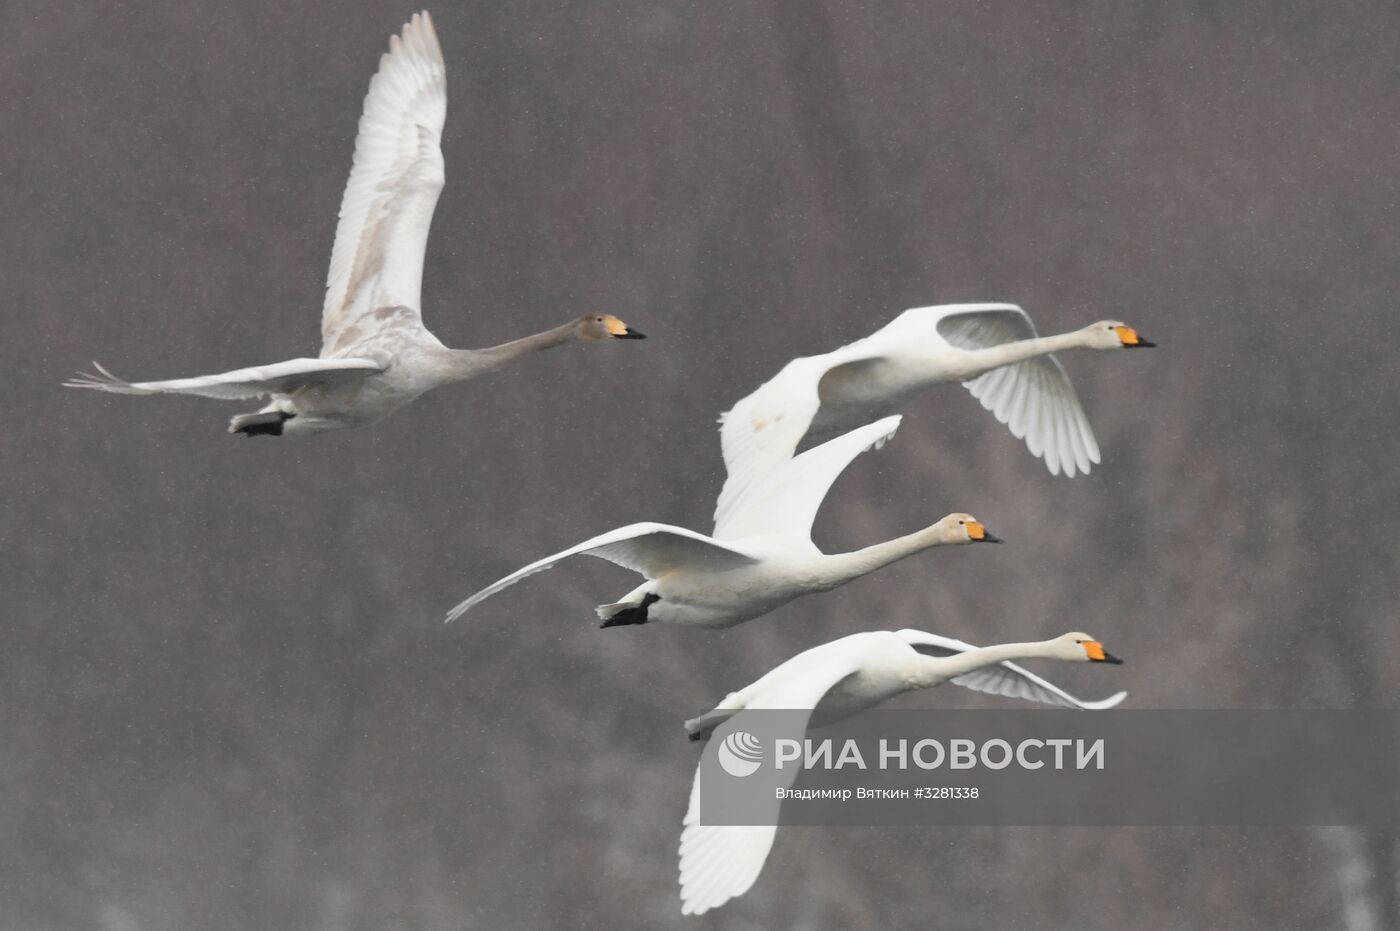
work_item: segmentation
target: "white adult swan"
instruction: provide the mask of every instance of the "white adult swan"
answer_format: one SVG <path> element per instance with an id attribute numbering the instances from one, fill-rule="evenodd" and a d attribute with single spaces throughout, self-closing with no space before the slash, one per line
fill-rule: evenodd
<path id="1" fill-rule="evenodd" d="M 1086 472 L 1100 459 L 1099 448 L 1065 370 L 1051 353 L 1075 348 L 1110 349 L 1154 347 L 1123 323 L 1105 320 L 1066 334 L 1039 338 L 1029 317 L 1019 306 L 1008 304 L 958 304 L 909 309 L 875 333 L 830 353 L 791 360 L 781 371 L 722 416 L 721 438 L 728 478 L 718 501 L 716 520 L 720 519 L 753 482 L 761 480 L 794 454 L 805 435 L 842 431 L 898 409 L 914 394 L 932 385 L 959 381 L 1044 462 L 1052 474 Z"/>
<path id="2" fill-rule="evenodd" d="M 822 501 L 840 472 L 860 453 L 892 437 L 901 418 L 892 416 L 842 435 L 789 460 L 708 536 L 680 527 L 657 523 L 639 523 L 613 530 L 524 567 L 461 602 L 447 616 L 451 622 L 479 602 L 526 577 L 549 568 L 567 557 L 584 554 L 602 558 L 642 574 L 648 580 L 617 602 L 596 608 L 606 627 L 657 621 L 708 627 L 727 627 L 765 614 L 802 595 L 828 590 L 934 545 L 1001 542 L 970 514 L 952 514 L 920 531 L 850 553 L 824 555 L 811 541 L 811 528 Z"/>
<path id="3" fill-rule="evenodd" d="M 788 660 L 747 687 L 726 697 L 715 709 L 685 724 L 692 740 L 705 740 L 716 727 L 739 715 L 738 728 L 745 710 L 811 709 L 808 727 L 830 724 L 901 693 L 937 686 L 950 681 L 973 690 L 1071 708 L 1098 710 L 1117 706 L 1128 694 L 1122 691 L 1102 701 L 1082 701 L 1010 661 L 1040 657 L 1071 661 L 1119 663 L 1096 639 L 1084 633 L 1068 633 L 1048 641 L 980 647 L 917 630 L 860 632 L 807 650 Z M 699 820 L 701 770 L 697 766 L 680 843 L 680 882 L 683 914 L 700 914 L 746 892 L 758 877 L 774 840 L 778 802 L 773 803 L 774 824 L 741 826 L 703 825 Z"/>
<path id="4" fill-rule="evenodd" d="M 304 358 L 199 377 L 134 383 L 119 379 L 94 361 L 97 375 L 80 374 L 65 385 L 128 394 L 187 394 L 226 400 L 272 398 L 260 412 L 233 417 L 229 430 L 251 436 L 311 433 L 369 424 L 393 413 L 432 388 L 482 376 L 532 352 L 575 341 L 644 338 L 613 315 L 590 314 L 552 330 L 483 350 L 451 350 L 424 327 L 420 312 L 423 264 L 431 219 L 445 178 L 440 142 L 446 107 L 445 66 L 430 16 L 425 12 L 414 16 L 399 35 L 393 37 L 365 98 L 350 176 L 343 197 L 330 264 L 322 316 L 322 347 L 319 359 Z"/>

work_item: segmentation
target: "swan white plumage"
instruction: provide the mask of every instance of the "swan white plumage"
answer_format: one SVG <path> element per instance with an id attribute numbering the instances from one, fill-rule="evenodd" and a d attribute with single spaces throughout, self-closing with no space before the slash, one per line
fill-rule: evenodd
<path id="1" fill-rule="evenodd" d="M 827 354 L 795 359 L 721 417 L 721 439 L 728 477 L 717 506 L 716 520 L 722 520 L 752 484 L 761 481 L 792 456 L 805 436 L 829 434 L 898 410 L 910 396 L 931 385 L 959 381 L 1056 474 L 1088 473 L 1100 459 L 1099 447 L 1067 375 L 1052 353 L 1075 348 L 1108 349 L 1154 346 L 1123 323 L 1105 320 L 1070 333 L 1040 338 L 1026 312 L 1013 304 L 960 304 L 911 308 L 871 335 Z"/>
<path id="2" fill-rule="evenodd" d="M 840 720 L 904 692 L 952 683 L 979 691 L 1070 708 L 1097 710 L 1114 707 L 1127 696 L 1125 691 L 1099 701 L 1082 701 L 1011 661 L 1039 657 L 1071 661 L 1120 662 L 1089 634 L 1068 633 L 1048 641 L 980 647 L 917 630 L 861 632 L 817 646 L 789 659 L 747 687 L 727 696 L 715 709 L 685 723 L 692 740 L 706 740 L 715 728 L 732 720 L 741 729 L 745 710 L 810 710 L 805 726 L 818 727 Z M 778 802 L 774 801 L 772 823 L 759 825 L 703 825 L 699 813 L 701 769 L 696 769 L 679 847 L 682 912 L 700 915 L 747 891 L 760 874 L 775 837 Z"/>
<path id="3" fill-rule="evenodd" d="M 802 595 L 828 590 L 934 545 L 1001 542 L 971 515 L 955 513 L 920 531 L 850 553 L 824 554 L 810 541 L 811 528 L 820 505 L 838 475 L 863 451 L 881 445 L 893 435 L 901 419 L 894 415 L 852 431 L 793 457 L 767 482 L 759 486 L 708 536 L 677 526 L 644 522 L 613 530 L 531 564 L 503 578 L 461 602 L 448 615 L 449 622 L 492 595 L 573 555 L 593 555 L 640 573 L 648 580 L 618 601 L 595 609 L 606 627 L 655 621 L 710 627 L 726 627 L 761 616 Z"/>
<path id="4" fill-rule="evenodd" d="M 393 36 L 365 97 L 350 176 L 344 192 L 328 275 L 322 315 L 322 347 L 319 359 L 305 358 L 192 378 L 132 383 L 119 378 L 94 361 L 95 374 L 78 374 L 65 385 L 126 394 L 186 394 L 226 400 L 271 397 L 271 402 L 259 412 L 233 417 L 229 431 L 250 436 L 311 433 L 369 424 L 391 414 L 432 388 L 485 375 L 524 355 L 568 342 L 644 338 L 612 314 L 589 314 L 555 329 L 483 350 L 449 350 L 424 326 L 421 316 L 422 273 L 431 220 L 445 177 L 440 145 L 446 110 L 446 69 L 431 19 L 426 11 L 412 17 L 399 36 Z"/>

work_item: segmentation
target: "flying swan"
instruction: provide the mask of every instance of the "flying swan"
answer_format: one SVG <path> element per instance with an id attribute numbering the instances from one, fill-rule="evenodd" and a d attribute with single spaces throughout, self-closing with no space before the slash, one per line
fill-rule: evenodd
<path id="1" fill-rule="evenodd" d="M 717 727 L 731 721 L 741 730 L 744 710 L 809 709 L 808 727 L 818 727 L 838 721 L 904 692 L 935 687 L 949 681 L 977 691 L 1069 708 L 1096 710 L 1114 707 L 1127 696 L 1123 691 L 1101 701 L 1082 701 L 1012 662 L 1019 659 L 1050 658 L 1073 662 L 1121 663 L 1094 638 L 1085 633 L 1067 633 L 1052 640 L 981 647 L 917 630 L 859 632 L 812 648 L 789 659 L 747 687 L 726 697 L 715 709 L 685 723 L 692 740 L 706 740 Z M 699 915 L 749 890 L 761 871 L 775 837 L 778 803 L 775 799 L 769 825 L 703 825 L 699 817 L 701 769 L 697 766 L 679 848 L 682 912 Z"/>
<path id="2" fill-rule="evenodd" d="M 126 394 L 188 394 L 230 401 L 270 397 L 270 403 L 258 412 L 233 417 L 228 430 L 248 436 L 306 434 L 370 424 L 396 411 L 431 389 L 488 374 L 530 353 L 570 342 L 644 338 L 613 315 L 591 313 L 555 329 L 482 350 L 448 349 L 422 324 L 421 289 L 424 258 L 431 220 L 445 177 L 440 143 L 446 108 L 445 65 L 429 13 L 414 16 L 391 42 L 365 98 L 350 176 L 343 196 L 329 270 L 321 323 L 322 346 L 319 358 L 302 358 L 205 376 L 153 382 L 126 382 L 95 362 L 96 374 L 78 374 L 65 385 Z"/>
<path id="3" fill-rule="evenodd" d="M 490 596 L 569 557 L 582 554 L 598 557 L 642 574 L 648 580 L 615 603 L 596 608 L 605 628 L 654 621 L 717 628 L 731 626 L 763 615 L 800 596 L 831 589 L 932 546 L 1001 541 L 969 514 L 955 513 L 922 530 L 850 553 L 824 554 L 811 542 L 811 528 L 821 503 L 838 475 L 863 451 L 880 446 L 894 434 L 901 417 L 893 415 L 838 437 L 788 460 L 769 481 L 757 487 L 716 527 L 712 536 L 662 523 L 638 523 L 610 531 L 522 568 L 459 603 L 448 615 L 449 622 Z"/>
<path id="4" fill-rule="evenodd" d="M 1048 467 L 1051 474 L 1087 472 L 1100 460 L 1099 447 L 1067 375 L 1053 353 L 1076 348 L 1107 349 L 1154 347 L 1129 326 L 1109 319 L 1069 333 L 1039 338 L 1027 313 L 1012 304 L 960 304 L 911 308 L 871 335 L 827 354 L 795 359 L 721 417 L 721 439 L 728 478 L 717 503 L 716 520 L 722 519 L 751 485 L 764 479 L 794 454 L 804 436 L 836 433 L 899 409 L 911 396 L 932 385 L 959 381 Z"/>

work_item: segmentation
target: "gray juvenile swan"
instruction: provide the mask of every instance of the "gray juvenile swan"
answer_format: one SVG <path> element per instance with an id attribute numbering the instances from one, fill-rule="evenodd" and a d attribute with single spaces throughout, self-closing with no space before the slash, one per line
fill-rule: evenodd
<path id="1" fill-rule="evenodd" d="M 447 349 L 423 324 L 420 310 L 423 263 L 432 215 L 445 179 L 440 143 L 446 108 L 445 66 L 430 16 L 425 12 L 415 15 L 398 36 L 394 36 L 369 87 L 359 125 L 351 174 L 344 192 L 328 275 L 322 318 L 322 348 L 319 358 L 304 358 L 198 377 L 152 382 L 127 382 L 94 361 L 97 374 L 79 374 L 64 385 L 127 394 L 187 394 L 232 401 L 269 396 L 271 402 L 258 412 L 232 417 L 229 432 L 253 435 L 306 434 L 370 424 L 402 408 L 430 389 L 486 375 L 525 355 L 571 342 L 645 338 L 613 315 L 589 314 L 560 327 L 487 349 Z"/>

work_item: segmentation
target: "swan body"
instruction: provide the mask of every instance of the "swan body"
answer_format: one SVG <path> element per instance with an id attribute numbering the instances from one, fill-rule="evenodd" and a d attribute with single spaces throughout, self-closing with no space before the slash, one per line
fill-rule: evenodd
<path id="1" fill-rule="evenodd" d="M 466 599 L 451 611 L 447 620 L 454 620 L 484 599 L 573 555 L 593 555 L 641 573 L 648 580 L 618 601 L 596 608 L 606 627 L 657 621 L 707 627 L 727 627 L 761 616 L 802 595 L 828 590 L 931 546 L 999 541 L 969 514 L 952 514 L 920 531 L 850 553 L 824 555 L 809 538 L 817 511 L 835 479 L 860 452 L 881 445 L 893 435 L 901 419 L 894 415 L 852 431 L 792 458 L 769 481 L 755 488 L 742 505 L 708 535 L 661 523 L 640 523 L 613 530 L 524 567 Z"/>
<path id="2" fill-rule="evenodd" d="M 721 520 L 754 483 L 763 481 L 795 453 L 805 436 L 821 437 L 899 410 L 914 395 L 934 385 L 959 381 L 1040 458 L 1052 474 L 1086 472 L 1101 459 L 1099 447 L 1067 375 L 1053 353 L 1077 348 L 1110 349 L 1154 346 L 1123 323 L 1105 320 L 1070 333 L 1040 338 L 1027 313 L 1013 304 L 962 304 L 913 308 L 869 336 L 827 354 L 793 359 L 774 377 L 722 415 L 721 437 L 728 478 L 717 505 L 716 518 Z"/>
<path id="3" fill-rule="evenodd" d="M 810 710 L 803 729 L 833 723 L 902 693 L 950 682 L 973 690 L 1071 708 L 1096 710 L 1114 707 L 1127 696 L 1124 691 L 1099 701 L 1083 701 L 1012 662 L 1017 659 L 1048 658 L 1071 662 L 1121 663 L 1088 634 L 1070 632 L 1052 640 L 981 647 L 918 630 L 860 632 L 813 648 L 791 658 L 745 688 L 726 697 L 715 709 L 685 723 L 692 740 L 707 739 L 715 728 L 738 716 L 738 729 L 746 710 Z M 777 801 L 770 825 L 702 825 L 699 810 L 701 770 L 697 766 L 680 843 L 680 876 L 682 912 L 699 915 L 747 891 L 760 874 L 776 833 Z"/>
<path id="4" fill-rule="evenodd" d="M 423 264 L 432 216 L 446 176 L 440 144 L 446 112 L 446 69 L 430 16 L 425 12 L 415 15 L 398 36 L 394 36 L 367 93 L 333 247 L 322 314 L 322 348 L 319 358 L 304 358 L 199 377 L 147 382 L 126 382 L 95 362 L 95 373 L 77 375 L 65 385 L 125 394 L 187 394 L 224 400 L 271 399 L 259 412 L 233 417 L 229 430 L 246 435 L 295 435 L 368 425 L 393 413 L 434 388 L 483 376 L 525 355 L 573 341 L 644 338 L 613 315 L 592 314 L 540 334 L 482 350 L 449 350 L 424 326 L 420 312 Z"/>

